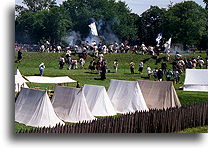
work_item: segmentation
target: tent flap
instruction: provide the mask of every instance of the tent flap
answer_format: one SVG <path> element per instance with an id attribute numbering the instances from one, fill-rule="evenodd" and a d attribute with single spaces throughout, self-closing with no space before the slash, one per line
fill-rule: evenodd
<path id="1" fill-rule="evenodd" d="M 148 109 L 146 103 L 142 94 L 139 86 L 137 82 L 135 81 L 131 81 L 115 80 L 111 80 L 109 89 L 108 90 L 108 94 L 111 101 L 117 113 L 125 113 L 139 111 L 144 110 L 148 111 Z"/>
<path id="2" fill-rule="evenodd" d="M 94 116 L 111 116 L 116 115 L 116 113 L 112 104 L 109 98 L 105 88 L 104 86 L 88 85 L 84 85 L 83 90 L 84 94 L 86 98 L 87 103 L 90 110 Z"/>
<path id="3" fill-rule="evenodd" d="M 87 121 L 95 119 L 93 115 L 91 113 L 87 105 L 86 99 L 81 89 L 79 88 L 66 87 L 60 86 L 56 86 L 54 94 L 52 99 L 52 103 L 55 111 L 59 118 L 67 122 L 71 122 L 75 123 L 78 122 Z"/>

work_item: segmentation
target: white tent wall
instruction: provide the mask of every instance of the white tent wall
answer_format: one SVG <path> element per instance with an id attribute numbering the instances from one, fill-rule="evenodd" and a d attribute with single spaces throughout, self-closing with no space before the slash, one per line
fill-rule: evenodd
<path id="1" fill-rule="evenodd" d="M 208 86 L 192 85 L 184 85 L 183 90 L 186 91 L 195 91 L 208 92 Z"/>
<path id="2" fill-rule="evenodd" d="M 125 113 L 139 111 L 143 110 L 148 111 L 148 109 L 146 103 L 142 94 L 139 86 L 137 81 L 131 81 L 115 80 L 111 80 L 109 89 L 108 90 L 108 95 L 117 113 Z"/>
<path id="3" fill-rule="evenodd" d="M 35 83 L 52 83 L 56 84 L 61 83 L 71 83 L 76 82 L 76 81 L 72 79 L 67 76 L 57 77 L 52 77 L 38 76 L 26 76 L 28 77 L 24 77 L 30 82 Z"/>
<path id="4" fill-rule="evenodd" d="M 111 116 L 116 115 L 116 113 L 112 104 L 108 96 L 108 95 L 104 86 L 88 85 L 84 85 L 83 90 L 88 106 L 90 110 L 94 116 Z"/>
<path id="5" fill-rule="evenodd" d="M 56 86 L 53 98 L 52 99 L 52 104 L 56 113 L 60 119 L 65 120 L 63 121 L 75 123 L 78 122 L 87 121 L 95 119 L 95 118 L 91 113 L 87 105 L 86 99 L 81 89 L 79 88 L 64 87 L 60 86 Z"/>
<path id="6" fill-rule="evenodd" d="M 187 91 L 203 91 L 208 92 L 208 69 L 186 69 L 186 74 L 185 76 L 184 89 L 182 90 Z"/>
<path id="7" fill-rule="evenodd" d="M 29 87 L 27 85 L 26 82 L 29 82 L 23 78 L 19 70 L 20 69 L 17 69 L 15 75 L 15 92 L 20 92 L 20 91 L 22 87 L 27 88 Z"/>
<path id="8" fill-rule="evenodd" d="M 52 127 L 56 125 L 57 124 L 64 124 L 57 116 L 54 111 L 53 107 L 47 94 L 45 91 L 38 90 L 26 88 L 22 88 L 18 97 L 15 104 L 15 121 L 22 123 L 28 126 L 39 127 Z"/>

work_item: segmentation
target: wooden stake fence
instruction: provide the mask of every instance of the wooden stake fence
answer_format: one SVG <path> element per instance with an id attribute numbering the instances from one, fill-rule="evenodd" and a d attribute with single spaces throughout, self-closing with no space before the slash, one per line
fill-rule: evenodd
<path id="1" fill-rule="evenodd" d="M 158 110 L 154 109 L 147 112 L 138 112 L 125 114 L 117 117 L 107 117 L 99 119 L 96 119 L 90 122 L 89 121 L 85 121 L 81 123 L 74 124 L 58 125 L 52 128 L 45 128 L 47 127 L 39 128 L 34 128 L 30 130 L 24 130 L 16 131 L 16 133 L 168 133 L 180 131 L 189 128 L 208 125 L 208 102 L 199 103 L 186 106 L 171 108 L 164 110 Z"/>

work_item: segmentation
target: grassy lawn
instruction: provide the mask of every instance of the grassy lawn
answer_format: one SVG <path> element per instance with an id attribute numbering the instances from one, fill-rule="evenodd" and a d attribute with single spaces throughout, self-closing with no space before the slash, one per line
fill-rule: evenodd
<path id="1" fill-rule="evenodd" d="M 16 131 L 24 130 L 28 129 L 29 130 L 33 128 L 34 127 L 28 126 L 27 126 L 23 124 L 16 122 L 15 123 L 15 127 Z"/>
<path id="2" fill-rule="evenodd" d="M 146 70 L 148 64 L 152 69 L 160 67 L 163 60 L 164 55 L 160 56 L 158 63 L 156 63 L 156 59 L 152 58 L 152 56 L 148 55 L 138 55 L 129 53 L 125 54 L 109 54 L 104 57 L 108 61 L 108 66 L 111 72 L 107 74 L 107 79 L 103 81 L 104 80 L 96 80 L 93 78 L 100 78 L 100 74 L 91 74 L 88 69 L 89 63 L 92 58 L 89 55 L 83 69 L 71 70 L 67 70 L 65 65 L 64 69 L 59 69 L 58 61 L 60 56 L 66 54 L 60 53 L 46 53 L 24 52 L 23 55 L 23 59 L 20 63 L 16 63 L 14 67 L 18 67 L 22 75 L 28 76 L 32 76 L 39 73 L 38 67 L 40 63 L 44 62 L 46 67 L 45 69 L 44 76 L 68 76 L 73 79 L 80 82 L 81 86 L 85 84 L 100 85 L 104 86 L 108 89 L 111 79 L 125 80 L 129 80 L 131 81 L 141 79 L 146 79 L 142 77 L 148 76 Z M 174 85 L 181 103 L 183 105 L 191 104 L 198 102 L 208 102 L 208 93 L 202 92 L 185 92 L 179 89 L 180 86 L 183 86 L 184 78 L 185 73 L 181 77 L 181 83 Z M 44 90 L 49 87 L 54 87 L 54 84 L 41 84 L 29 83 L 28 86 L 32 88 L 37 87 Z M 119 62 L 118 73 L 112 73 L 113 69 L 113 62 L 116 58 Z M 130 74 L 129 64 L 131 60 L 135 62 L 136 66 L 135 67 L 135 74 Z M 141 60 L 145 60 L 143 74 L 138 74 L 139 64 Z M 185 56 L 188 58 L 193 57 L 197 57 L 197 55 L 202 55 L 205 59 L 205 53 L 197 53 L 199 54 Z M 27 128 L 27 127 L 17 123 L 15 125 L 16 129 Z M 172 69 L 172 65 L 169 63 L 172 63 L 174 57 L 171 57 L 171 59 L 168 63 L 168 67 Z M 77 83 L 71 83 L 67 86 L 75 87 Z M 74 56 L 74 60 L 79 58 Z"/>
<path id="3" fill-rule="evenodd" d="M 203 126 L 203 127 L 189 128 L 179 132 L 180 133 L 208 133 L 208 126 Z"/>

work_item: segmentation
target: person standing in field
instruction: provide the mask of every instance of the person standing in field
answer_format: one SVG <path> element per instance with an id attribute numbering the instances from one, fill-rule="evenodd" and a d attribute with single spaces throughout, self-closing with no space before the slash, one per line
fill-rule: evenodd
<path id="1" fill-rule="evenodd" d="M 72 59 L 69 53 L 66 53 L 65 60 L 65 62 L 67 66 L 67 70 L 70 70 L 71 68 Z"/>
<path id="2" fill-rule="evenodd" d="M 196 69 L 196 66 L 197 62 L 195 58 L 192 58 L 192 65 L 193 69 Z"/>
<path id="3" fill-rule="evenodd" d="M 168 71 L 166 73 L 166 79 L 167 81 L 171 81 L 172 75 L 173 77 L 173 73 L 169 68 Z"/>
<path id="4" fill-rule="evenodd" d="M 141 46 L 141 52 L 143 56 L 146 52 L 147 50 L 147 48 L 143 42 Z"/>
<path id="5" fill-rule="evenodd" d="M 81 70 L 84 66 L 85 62 L 86 61 L 82 58 L 79 59 L 80 66 Z"/>
<path id="6" fill-rule="evenodd" d="M 174 82 L 176 84 L 178 84 L 180 81 L 180 74 L 178 70 L 176 70 L 173 72 Z"/>
<path id="7" fill-rule="evenodd" d="M 130 68 L 131 74 L 134 74 L 134 70 L 135 64 L 132 60 L 130 63 Z"/>
<path id="8" fill-rule="evenodd" d="M 161 64 L 161 68 L 164 73 L 166 73 L 167 67 L 167 63 L 166 62 L 162 62 Z"/>
<path id="9" fill-rule="evenodd" d="M 59 61 L 59 65 L 60 67 L 58 68 L 63 69 L 63 67 L 65 63 L 65 59 L 62 57 L 60 57 Z"/>
<path id="10" fill-rule="evenodd" d="M 149 79 L 150 79 L 152 72 L 151 68 L 150 67 L 149 65 L 146 70 L 147 70 L 148 78 Z"/>
<path id="11" fill-rule="evenodd" d="M 106 61 L 104 60 L 103 60 L 101 68 L 101 74 L 100 72 L 101 80 L 105 80 L 106 79 L 107 65 Z"/>
<path id="12" fill-rule="evenodd" d="M 118 60 L 116 59 L 113 64 L 114 72 L 117 73 L 118 67 Z"/>
<path id="13" fill-rule="evenodd" d="M 94 57 L 92 61 L 90 61 L 90 64 L 88 68 L 91 70 L 91 74 L 95 69 L 95 67 L 96 63 Z"/>
<path id="14" fill-rule="evenodd" d="M 41 63 L 39 66 L 40 76 L 43 76 L 45 67 L 44 63 Z"/>
<path id="15" fill-rule="evenodd" d="M 157 78 L 158 68 L 153 69 L 153 70 L 152 74 L 153 72 L 153 77 L 154 81 L 157 81 L 158 77 Z"/>
<path id="16" fill-rule="evenodd" d="M 199 67 L 201 69 L 202 69 L 205 62 L 204 61 L 201 57 L 198 61 Z"/>
<path id="17" fill-rule="evenodd" d="M 158 81 L 162 81 L 163 79 L 163 70 L 160 68 L 159 68 L 157 73 Z"/>
<path id="18" fill-rule="evenodd" d="M 170 59 L 170 51 L 168 49 L 166 52 L 166 61 L 169 61 Z"/>
<path id="19" fill-rule="evenodd" d="M 98 74 L 100 74 L 100 72 L 102 68 L 102 61 L 100 60 L 99 59 L 96 63 L 96 69 Z"/>
<path id="20" fill-rule="evenodd" d="M 22 53 L 20 49 L 18 51 L 17 62 L 21 62 L 22 58 Z"/>
<path id="21" fill-rule="evenodd" d="M 143 70 L 144 64 L 142 60 L 139 65 L 139 72 L 141 75 Z"/>

